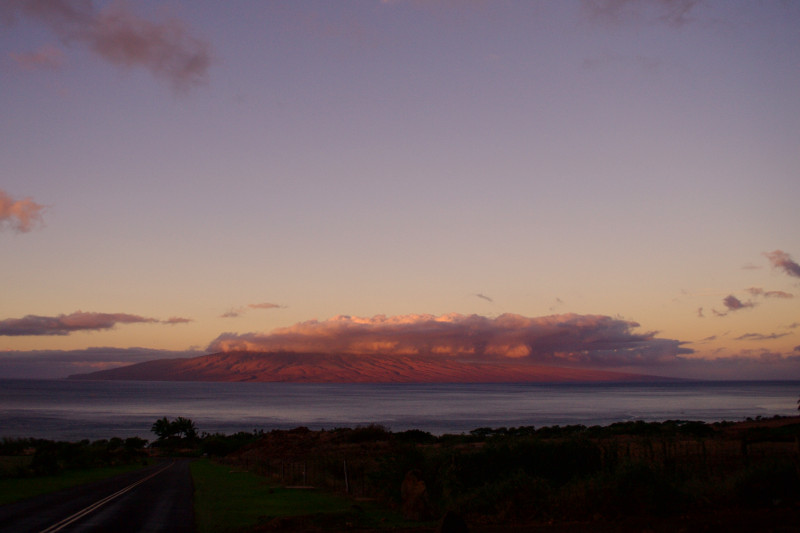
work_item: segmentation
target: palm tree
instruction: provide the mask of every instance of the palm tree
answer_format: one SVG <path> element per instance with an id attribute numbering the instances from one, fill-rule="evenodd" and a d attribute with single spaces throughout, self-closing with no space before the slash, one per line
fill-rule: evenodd
<path id="1" fill-rule="evenodd" d="M 194 440 L 197 436 L 197 429 L 195 423 L 190 419 L 182 417 L 177 417 L 173 423 L 171 424 L 174 434 L 178 434 L 190 440 Z"/>
<path id="2" fill-rule="evenodd" d="M 175 434 L 175 432 L 172 424 L 166 417 L 162 417 L 164 418 L 158 419 L 152 426 L 150 430 L 158 436 L 158 440 L 164 440 L 169 437 Z"/>

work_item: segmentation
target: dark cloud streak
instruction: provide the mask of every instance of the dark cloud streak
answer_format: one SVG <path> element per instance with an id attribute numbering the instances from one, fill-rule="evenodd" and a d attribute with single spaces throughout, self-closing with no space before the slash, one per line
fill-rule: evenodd
<path id="1" fill-rule="evenodd" d="M 189 34 L 184 24 L 177 20 L 154 22 L 139 17 L 130 12 L 123 4 L 117 4 L 98 10 L 90 0 L 8 0 L 0 5 L 0 17 L 6 21 L 12 21 L 19 17 L 24 17 L 41 22 L 53 31 L 64 44 L 80 43 L 108 62 L 123 67 L 142 67 L 158 78 L 167 80 L 175 90 L 182 93 L 207 81 L 207 72 L 212 61 L 209 43 Z"/>
<path id="2" fill-rule="evenodd" d="M 743 302 L 737 298 L 733 295 L 730 295 L 723 299 L 723 303 L 729 311 L 735 311 L 746 308 L 751 308 L 755 306 L 755 304 L 751 302 Z"/>
<path id="3" fill-rule="evenodd" d="M 82 331 L 97 331 L 113 329 L 117 324 L 150 323 L 157 323 L 173 325 L 192 321 L 189 318 L 173 317 L 164 321 L 132 314 L 120 313 L 101 313 L 77 311 L 68 315 L 49 316 L 27 315 L 21 318 L 7 319 L 0 321 L 0 336 L 63 336 Z"/>
<path id="4" fill-rule="evenodd" d="M 677 27 L 682 26 L 690 21 L 690 12 L 703 0 L 582 0 L 582 7 L 591 20 L 614 23 L 619 23 L 630 21 L 660 22 Z"/>

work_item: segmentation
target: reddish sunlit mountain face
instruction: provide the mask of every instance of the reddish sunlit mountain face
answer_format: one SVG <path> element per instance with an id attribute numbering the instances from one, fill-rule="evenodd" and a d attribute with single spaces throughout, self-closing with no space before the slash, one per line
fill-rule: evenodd
<path id="1" fill-rule="evenodd" d="M 360 383 L 401 383 L 422 382 L 426 383 L 507 382 L 582 382 L 623 381 L 651 379 L 647 376 L 605 371 L 530 365 L 522 363 L 497 361 L 475 362 L 437 356 L 398 356 L 351 354 L 226 352 L 186 359 L 170 359 L 156 360 L 119 368 L 72 376 L 76 379 L 115 380 L 253 382 Z"/>

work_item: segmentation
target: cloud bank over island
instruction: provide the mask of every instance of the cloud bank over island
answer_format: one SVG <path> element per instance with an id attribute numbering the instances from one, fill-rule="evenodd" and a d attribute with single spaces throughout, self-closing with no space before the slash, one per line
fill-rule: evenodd
<path id="1" fill-rule="evenodd" d="M 636 332 L 637 323 L 607 316 L 568 314 L 531 318 L 514 314 L 503 314 L 495 318 L 454 313 L 438 316 L 424 314 L 395 316 L 378 315 L 368 318 L 339 316 L 323 321 L 312 320 L 264 333 L 223 333 L 208 345 L 208 352 L 248 351 L 253 352 L 318 352 L 342 354 L 435 355 L 467 359 L 508 358 L 544 364 L 583 364 L 588 366 L 623 365 L 643 365 L 656 362 L 665 363 L 682 354 L 693 353 L 677 340 L 657 338 L 655 332 Z"/>

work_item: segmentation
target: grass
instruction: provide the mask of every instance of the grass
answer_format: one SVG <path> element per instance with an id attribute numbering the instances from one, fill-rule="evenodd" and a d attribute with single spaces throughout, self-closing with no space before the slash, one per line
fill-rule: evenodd
<path id="1" fill-rule="evenodd" d="M 346 497 L 313 489 L 294 489 L 279 486 L 260 476 L 213 462 L 207 459 L 192 462 L 191 468 L 195 489 L 195 513 L 199 533 L 226 532 L 245 530 L 275 520 L 290 528 L 292 524 L 298 527 L 311 525 L 324 528 L 344 529 L 352 526 L 381 528 L 408 524 L 395 514 L 381 509 L 369 503 L 357 505 Z"/>
<path id="2" fill-rule="evenodd" d="M 27 498 L 61 490 L 111 477 L 123 473 L 143 468 L 141 463 L 132 464 L 112 467 L 66 470 L 56 475 L 24 478 L 6 478 L 0 479 L 0 505 L 9 503 Z"/>

